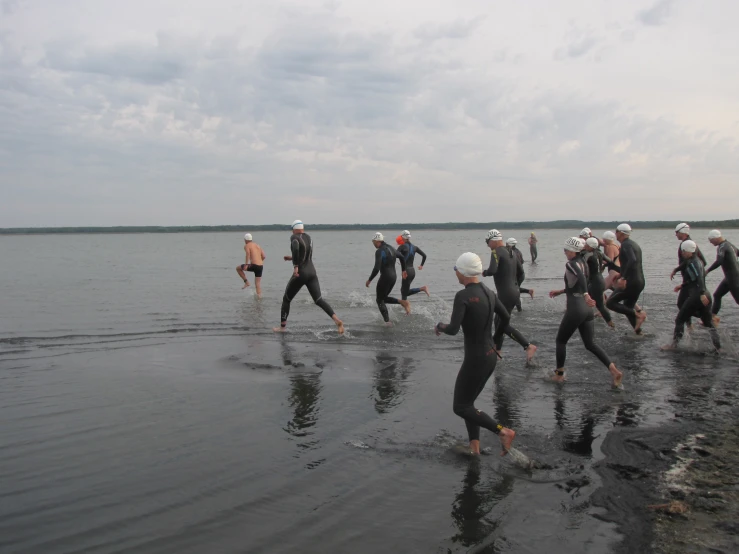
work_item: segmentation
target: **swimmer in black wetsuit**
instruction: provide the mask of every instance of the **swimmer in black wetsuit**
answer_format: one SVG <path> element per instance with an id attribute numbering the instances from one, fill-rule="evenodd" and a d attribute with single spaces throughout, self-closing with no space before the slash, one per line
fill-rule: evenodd
<path id="1" fill-rule="evenodd" d="M 517 247 L 517 240 L 514 238 L 509 238 L 506 242 L 506 246 L 515 257 L 517 259 L 516 278 L 520 294 L 529 294 L 533 300 L 534 295 L 534 289 L 521 288 L 521 286 L 525 279 L 524 260 L 523 254 Z M 516 308 L 519 313 L 522 309 L 520 298 L 520 295 L 517 301 Z"/>
<path id="2" fill-rule="evenodd" d="M 641 334 L 641 327 L 648 314 L 642 309 L 635 309 L 639 297 L 645 286 L 642 263 L 642 254 L 640 246 L 629 238 L 633 229 L 626 223 L 618 225 L 616 232 L 616 238 L 621 244 L 619 256 L 620 265 L 618 269 L 621 275 L 620 279 L 614 282 L 615 290 L 606 303 L 606 307 L 610 310 L 625 315 L 637 334 Z M 615 269 L 615 265 L 610 268 Z"/>
<path id="3" fill-rule="evenodd" d="M 465 288 L 455 295 L 452 316 L 449 324 L 438 323 L 435 327 L 435 332 L 438 337 L 442 332 L 449 335 L 456 335 L 461 327 L 464 335 L 464 359 L 455 383 L 453 402 L 454 413 L 464 419 L 467 428 L 471 454 L 480 455 L 480 428 L 483 427 L 498 435 L 504 454 L 508 451 L 515 436 L 515 432 L 498 424 L 486 413 L 475 408 L 474 402 L 482 391 L 495 368 L 503 338 L 503 329 L 507 326 L 510 316 L 508 312 L 494 293 L 481 283 L 479 277 L 482 272 L 482 264 L 478 255 L 468 252 L 459 257 L 455 266 L 455 270 L 458 280 Z M 494 315 L 501 323 L 493 336 Z"/>
<path id="4" fill-rule="evenodd" d="M 292 223 L 291 250 L 291 256 L 284 256 L 284 261 L 293 261 L 293 273 L 287 285 L 283 298 L 281 310 L 281 326 L 273 329 L 276 333 L 285 331 L 290 310 L 290 305 L 292 300 L 303 286 L 307 288 L 316 305 L 322 308 L 325 312 L 336 323 L 339 334 L 344 334 L 343 322 L 337 316 L 329 304 L 322 298 L 319 281 L 312 261 L 313 245 L 311 237 L 304 232 L 304 225 L 299 219 Z"/>
<path id="5" fill-rule="evenodd" d="M 515 257 L 503 244 L 502 234 L 497 230 L 493 229 L 488 232 L 486 238 L 486 243 L 492 251 L 489 268 L 483 271 L 482 276 L 494 276 L 498 297 L 509 313 L 516 306 L 516 301 L 520 296 L 516 280 L 517 264 Z M 527 354 L 527 363 L 531 361 L 538 347 L 529 342 L 527 338 L 509 324 L 504 327 L 504 333 L 522 346 Z M 496 330 L 501 323 L 496 315 Z"/>
<path id="6" fill-rule="evenodd" d="M 697 314 L 708 329 L 715 349 L 718 353 L 721 347 L 718 333 L 713 324 L 710 306 L 711 302 L 707 294 L 705 282 L 705 268 L 695 253 L 697 249 L 695 242 L 691 240 L 682 241 L 681 248 L 682 255 L 686 263 L 681 264 L 681 272 L 683 279 L 683 283 L 675 288 L 676 293 L 687 287 L 688 291 L 685 300 L 676 317 L 673 338 L 673 342 L 663 349 L 671 349 L 676 348 L 684 333 L 685 324 L 692 315 Z"/>
<path id="7" fill-rule="evenodd" d="M 586 240 L 583 254 L 583 258 L 586 263 L 588 280 L 588 292 L 591 298 L 596 302 L 596 306 L 604 320 L 611 328 L 615 327 L 609 311 L 605 306 L 605 281 L 602 274 L 603 268 L 615 264 L 600 250 L 598 241 L 595 237 L 591 237 Z"/>
<path id="8" fill-rule="evenodd" d="M 418 267 L 419 271 L 422 270 L 426 262 L 427 256 L 420 248 L 410 243 L 411 235 L 409 231 L 405 230 L 400 235 L 403 242 L 397 249 L 397 254 L 405 260 L 407 277 L 403 277 L 401 284 L 401 299 L 406 300 L 410 296 L 423 292 L 429 297 L 428 287 L 425 285 L 418 288 L 409 288 L 415 277 L 414 259 L 416 254 L 422 255 L 422 259 L 421 263 Z"/>
<path id="9" fill-rule="evenodd" d="M 718 286 L 714 293 L 712 312 L 715 326 L 720 320 L 718 314 L 721 308 L 723 296 L 730 292 L 736 303 L 739 304 L 739 250 L 722 236 L 720 230 L 711 230 L 708 235 L 710 243 L 717 247 L 717 256 L 716 260 L 706 271 L 706 275 L 719 267 L 723 269 L 724 278 Z"/>
<path id="10" fill-rule="evenodd" d="M 389 315 L 386 304 L 400 304 L 405 310 L 406 314 L 410 314 L 410 305 L 409 301 L 403 299 L 399 300 L 389 296 L 396 282 L 397 278 L 395 267 L 396 260 L 400 260 L 401 265 L 403 272 L 403 277 L 407 276 L 406 267 L 406 263 L 404 259 L 398 256 L 396 251 L 388 244 L 384 240 L 384 236 L 379 232 L 374 235 L 372 241 L 376 249 L 375 258 L 375 264 L 369 278 L 366 282 L 366 287 L 370 286 L 372 280 L 380 273 L 380 277 L 376 287 L 376 301 L 381 314 L 386 324 L 390 324 Z"/>
<path id="11" fill-rule="evenodd" d="M 681 246 L 684 241 L 691 240 L 690 234 L 690 226 L 686 223 L 681 223 L 676 226 L 675 231 L 676 238 L 680 241 L 677 253 L 678 267 L 671 273 L 670 278 L 672 280 L 676 273 L 680 271 L 680 266 L 687 260 L 684 260 L 681 254 Z M 689 292 L 689 288 L 681 288 L 677 301 L 678 310 L 681 308 L 688 296 Z M 705 258 L 699 248 L 696 249 L 696 255 L 705 266 L 707 263 Z M 687 321 L 688 328 L 693 328 L 690 316 Z"/>
<path id="12" fill-rule="evenodd" d="M 554 298 L 562 294 L 567 294 L 567 305 L 565 314 L 561 322 L 556 339 L 556 360 L 557 368 L 552 379 L 558 382 L 564 382 L 564 365 L 566 358 L 566 344 L 577 329 L 587 350 L 595 354 L 598 358 L 608 369 L 613 379 L 612 383 L 614 387 L 620 387 L 623 375 L 611 361 L 607 354 L 594 341 L 594 316 L 592 308 L 597 302 L 589 296 L 586 275 L 586 263 L 580 254 L 585 244 L 580 238 L 572 237 L 565 241 L 565 253 L 568 260 L 565 269 L 565 289 L 559 290 L 554 290 L 549 293 L 550 298 Z"/>

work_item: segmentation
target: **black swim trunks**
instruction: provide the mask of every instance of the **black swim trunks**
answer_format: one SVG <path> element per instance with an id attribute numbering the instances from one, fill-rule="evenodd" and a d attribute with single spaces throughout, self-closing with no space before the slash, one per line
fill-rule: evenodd
<path id="1" fill-rule="evenodd" d="M 253 272 L 256 278 L 261 278 L 263 273 L 263 265 L 249 264 L 242 264 L 241 267 L 242 271 L 246 271 Z"/>

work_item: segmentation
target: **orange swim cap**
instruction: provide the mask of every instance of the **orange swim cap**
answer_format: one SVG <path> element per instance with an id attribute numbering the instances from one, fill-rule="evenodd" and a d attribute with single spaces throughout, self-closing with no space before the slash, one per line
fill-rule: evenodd
<path id="1" fill-rule="evenodd" d="M 402 245 L 404 244 L 404 240 L 402 236 L 403 235 L 398 235 L 400 236 L 396 237 L 396 242 L 398 245 Z"/>

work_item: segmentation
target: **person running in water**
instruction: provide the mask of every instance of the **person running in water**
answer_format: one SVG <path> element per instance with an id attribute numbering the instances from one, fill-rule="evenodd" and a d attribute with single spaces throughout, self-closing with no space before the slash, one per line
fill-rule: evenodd
<path id="1" fill-rule="evenodd" d="M 517 247 L 517 240 L 514 238 L 509 238 L 506 242 L 506 246 L 512 254 L 513 253 L 517 260 L 517 275 L 516 279 L 519 287 L 519 293 L 529 294 L 533 300 L 534 294 L 534 289 L 530 289 L 522 288 L 521 286 L 525 279 L 525 272 L 523 264 L 524 262 L 524 258 L 522 252 Z M 522 311 L 520 296 L 518 297 L 516 307 L 517 311 Z"/>
<path id="2" fill-rule="evenodd" d="M 538 240 L 534 232 L 531 232 L 528 239 L 528 243 L 530 247 L 531 262 L 534 264 L 538 256 L 538 251 L 537 246 Z"/>
<path id="3" fill-rule="evenodd" d="M 464 359 L 456 379 L 453 397 L 453 412 L 465 420 L 471 453 L 475 455 L 480 455 L 480 428 L 483 427 L 498 435 L 504 456 L 508 451 L 515 436 L 515 432 L 496 423 L 489 415 L 475 407 L 475 401 L 484 388 L 495 368 L 503 340 L 503 330 L 508 324 L 510 315 L 494 292 L 481 283 L 482 262 L 476 254 L 466 252 L 459 257 L 454 268 L 458 281 L 464 288 L 455 295 L 450 324 L 438 323 L 435 327 L 435 332 L 438 337 L 442 333 L 456 336 L 461 326 L 464 336 Z M 494 318 L 498 318 L 500 322 L 493 335 Z"/>
<path id="4" fill-rule="evenodd" d="M 681 247 L 683 242 L 687 240 L 691 240 L 690 235 L 690 226 L 686 223 L 681 223 L 676 226 L 675 231 L 676 237 L 680 242 L 677 252 L 678 266 L 670 275 L 670 279 L 673 280 L 676 273 L 680 271 L 680 267 L 688 260 L 682 257 L 682 252 Z M 686 287 L 680 289 L 677 301 L 678 310 L 680 309 L 686 300 L 690 292 L 690 288 Z M 705 266 L 707 263 L 705 258 L 698 247 L 695 254 Z M 687 321 L 687 325 L 689 329 L 692 329 L 692 321 L 690 316 Z"/>
<path id="5" fill-rule="evenodd" d="M 616 239 L 616 235 L 611 231 L 604 232 L 602 241 L 603 247 L 603 252 L 606 258 L 610 259 L 615 266 L 621 266 L 618 259 L 620 251 L 620 245 L 617 244 Z M 605 286 L 606 290 L 612 290 L 614 282 L 619 278 L 620 274 L 618 267 L 614 268 L 610 267 L 605 279 Z"/>
<path id="6" fill-rule="evenodd" d="M 684 333 L 685 324 L 695 313 L 699 316 L 703 323 L 709 330 L 712 342 L 718 353 L 721 347 L 719 336 L 712 322 L 711 302 L 708 296 L 705 281 L 705 270 L 703 264 L 696 255 L 697 245 L 693 240 L 684 240 L 680 247 L 685 263 L 681 264 L 682 284 L 674 288 L 675 292 L 680 292 L 684 289 L 688 290 L 685 300 L 676 317 L 672 344 L 662 348 L 667 350 L 676 348 Z"/>
<path id="7" fill-rule="evenodd" d="M 386 324 L 390 326 L 389 314 L 386 304 L 400 304 L 405 310 L 406 314 L 410 314 L 410 301 L 403 299 L 399 300 L 389 296 L 396 282 L 397 278 L 395 266 L 396 260 L 400 260 L 403 278 L 407 276 L 405 259 L 399 256 L 395 250 L 390 245 L 385 242 L 383 234 L 379 232 L 373 236 L 372 242 L 376 249 L 375 258 L 375 264 L 369 278 L 366 282 L 366 287 L 369 287 L 372 281 L 379 272 L 380 278 L 377 283 L 376 290 L 376 301 L 380 312 Z"/>
<path id="8" fill-rule="evenodd" d="M 566 351 L 567 343 L 577 329 L 587 350 L 593 353 L 608 369 L 612 377 L 612 383 L 615 388 L 620 387 L 623 375 L 602 349 L 594 341 L 594 316 L 592 308 L 597 302 L 589 295 L 586 275 L 586 262 L 580 254 L 586 244 L 581 238 L 571 237 L 565 241 L 564 249 L 567 260 L 564 278 L 565 288 L 561 290 L 553 290 L 548 294 L 551 299 L 563 294 L 567 295 L 566 312 L 560 324 L 556 339 L 556 363 L 557 367 L 552 378 L 555 382 L 564 382 Z M 597 239 L 591 239 L 597 243 Z"/>
<path id="9" fill-rule="evenodd" d="M 404 230 L 400 236 L 402 240 L 397 250 L 397 254 L 405 260 L 407 277 L 403 277 L 401 284 L 401 299 L 406 300 L 410 296 L 423 292 L 429 297 L 428 287 L 425 285 L 418 288 L 410 288 L 411 284 L 415 277 L 414 259 L 416 254 L 422 255 L 422 259 L 421 263 L 418 267 L 419 271 L 423 270 L 427 257 L 425 253 L 418 247 L 411 243 L 411 235 L 408 230 Z"/>
<path id="10" fill-rule="evenodd" d="M 598 240 L 594 237 L 590 237 L 585 242 L 583 257 L 587 267 L 588 285 L 588 292 L 590 296 L 595 302 L 598 310 L 606 323 L 611 327 L 615 327 L 609 311 L 605 306 L 605 282 L 602 273 L 603 268 L 613 263 L 610 259 L 605 256 L 600 250 Z"/>
<path id="11" fill-rule="evenodd" d="M 498 297 L 510 314 L 520 296 L 519 288 L 516 281 L 517 275 L 517 259 L 503 244 L 502 234 L 498 230 L 494 229 L 487 232 L 486 243 L 491 250 L 490 266 L 482 273 L 483 277 L 493 275 Z M 531 362 L 536 351 L 537 347 L 529 342 L 522 334 L 508 323 L 504 329 L 504 333 L 522 346 L 526 352 L 527 362 Z M 502 322 L 496 317 L 496 330 Z"/>
<path id="12" fill-rule="evenodd" d="M 293 273 L 286 287 L 282 302 L 281 313 L 281 325 L 273 330 L 277 332 L 285 332 L 290 309 L 290 305 L 292 300 L 304 285 L 307 288 L 315 304 L 322 308 L 328 316 L 332 318 L 337 327 L 339 335 L 344 333 L 344 325 L 328 303 L 322 297 L 318 277 L 312 260 L 313 248 L 312 238 L 304 230 L 304 224 L 299 219 L 292 223 L 292 234 L 290 242 L 291 250 L 291 256 L 284 256 L 284 261 L 293 261 Z"/>
<path id="13" fill-rule="evenodd" d="M 245 263 L 236 267 L 236 271 L 242 279 L 244 283 L 243 289 L 251 286 L 245 274 L 246 271 L 253 272 L 255 276 L 255 281 L 257 296 L 261 299 L 261 282 L 263 271 L 263 264 L 266 256 L 262 248 L 253 241 L 253 237 L 250 233 L 246 233 L 244 239 Z"/>
<path id="14" fill-rule="evenodd" d="M 624 223 L 617 226 L 616 237 L 621 245 L 619 256 L 621 278 L 614 283 L 615 290 L 606 303 L 606 307 L 610 310 L 625 315 L 637 334 L 641 334 L 641 327 L 648 314 L 642 309 L 635 309 L 639 297 L 645 286 L 642 263 L 642 254 L 640 246 L 629 237 L 632 231 L 631 225 Z"/>
<path id="15" fill-rule="evenodd" d="M 739 251 L 736 247 L 724 238 L 719 230 L 713 230 L 709 232 L 708 238 L 711 244 L 717 247 L 717 256 L 716 260 L 706 271 L 706 275 L 720 266 L 724 273 L 724 278 L 718 286 L 713 295 L 713 304 L 712 311 L 714 324 L 718 324 L 720 320 L 718 314 L 721 308 L 722 300 L 727 293 L 731 294 L 737 304 L 739 304 L 739 260 L 738 262 Z"/>

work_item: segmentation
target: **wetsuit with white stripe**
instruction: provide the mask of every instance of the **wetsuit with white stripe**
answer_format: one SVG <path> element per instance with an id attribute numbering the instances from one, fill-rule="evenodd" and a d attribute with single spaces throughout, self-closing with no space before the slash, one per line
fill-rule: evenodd
<path id="1" fill-rule="evenodd" d="M 674 342 L 677 343 L 683 337 L 685 325 L 692 315 L 697 315 L 702 321 L 704 326 L 709 329 L 713 344 L 716 349 L 720 349 L 720 342 L 718 334 L 713 325 L 710 304 L 704 305 L 701 300 L 701 295 L 707 295 L 705 280 L 705 270 L 703 264 L 697 256 L 693 256 L 680 266 L 683 280 L 681 292 L 684 288 L 687 292 L 685 301 L 679 311 L 675 321 Z"/>
<path id="2" fill-rule="evenodd" d="M 293 266 L 298 268 L 298 276 L 293 275 L 288 282 L 283 298 L 281 310 L 281 323 L 284 328 L 289 315 L 291 301 L 304 285 L 307 289 L 316 305 L 322 308 L 329 317 L 333 317 L 335 312 L 327 302 L 322 299 L 320 285 L 312 259 L 313 245 L 311 237 L 306 233 L 291 235 L 291 251 Z"/>

